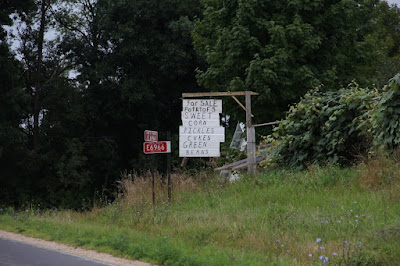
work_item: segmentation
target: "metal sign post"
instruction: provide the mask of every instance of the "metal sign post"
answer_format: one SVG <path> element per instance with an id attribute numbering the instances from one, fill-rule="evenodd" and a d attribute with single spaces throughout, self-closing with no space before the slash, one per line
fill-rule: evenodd
<path id="1" fill-rule="evenodd" d="M 167 156 L 167 177 L 168 195 L 168 202 L 170 202 L 172 198 L 172 190 L 171 173 L 171 153 L 168 153 Z M 171 132 L 169 131 L 167 131 L 167 140 L 170 141 L 171 139 Z"/>
<path id="2" fill-rule="evenodd" d="M 158 132 L 156 131 L 144 130 L 144 138 L 145 142 L 143 144 L 143 152 L 146 154 L 151 154 L 164 153 L 168 154 L 167 160 L 168 165 L 170 165 L 170 155 L 171 151 L 170 132 L 167 133 L 168 141 L 158 141 Z M 152 181 L 152 195 L 153 207 L 155 204 L 155 181 L 154 164 L 155 166 L 154 158 L 154 154 L 151 158 L 151 163 L 152 167 L 151 171 Z M 171 196 L 170 187 L 171 187 L 170 182 L 170 166 L 167 168 L 168 180 L 168 199 L 170 200 Z"/>

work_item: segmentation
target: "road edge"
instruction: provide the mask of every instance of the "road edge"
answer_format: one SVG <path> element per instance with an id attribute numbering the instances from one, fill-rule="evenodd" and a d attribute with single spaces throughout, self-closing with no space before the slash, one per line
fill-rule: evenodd
<path id="1" fill-rule="evenodd" d="M 103 253 L 93 250 L 89 250 L 78 247 L 74 247 L 59 243 L 31 237 L 26 236 L 6 231 L 0 230 L 0 237 L 33 245 L 61 252 L 70 254 L 81 257 L 95 260 L 108 263 L 119 265 L 144 266 L 152 266 L 153 264 L 142 262 L 141 261 L 115 257 L 107 253 Z"/>

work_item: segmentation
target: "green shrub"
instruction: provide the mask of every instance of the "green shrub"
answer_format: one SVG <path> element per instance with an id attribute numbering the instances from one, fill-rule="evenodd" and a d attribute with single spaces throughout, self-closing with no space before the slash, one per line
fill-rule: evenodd
<path id="1" fill-rule="evenodd" d="M 352 162 L 358 154 L 362 153 L 368 150 L 372 142 L 372 125 L 371 118 L 376 102 L 370 99 L 376 98 L 379 92 L 375 89 L 361 88 L 354 82 L 347 87 L 334 92 L 321 92 L 318 88 L 307 93 L 297 105 L 291 106 L 286 118 L 274 130 L 272 136 L 267 137 L 267 141 L 279 142 L 277 146 L 273 151 L 270 160 L 277 163 L 290 167 L 303 167 L 307 165 L 316 163 L 320 164 L 329 162 L 343 165 Z"/>
<path id="2" fill-rule="evenodd" d="M 392 151 L 399 146 L 400 142 L 400 72 L 396 76 L 389 81 L 389 85 L 385 87 L 387 91 L 381 99 L 377 107 L 377 111 L 374 116 L 373 119 L 374 132 L 376 137 L 374 141 L 377 146 L 382 146 L 390 151 Z"/>

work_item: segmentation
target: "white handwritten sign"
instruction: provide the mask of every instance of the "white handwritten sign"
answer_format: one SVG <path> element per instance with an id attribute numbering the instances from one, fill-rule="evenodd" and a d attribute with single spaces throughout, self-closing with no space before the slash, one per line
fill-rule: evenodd
<path id="1" fill-rule="evenodd" d="M 180 141 L 205 141 L 224 142 L 225 140 L 225 135 L 221 134 L 181 134 L 180 137 Z"/>
<path id="2" fill-rule="evenodd" d="M 184 126 L 180 126 L 179 129 L 179 134 L 192 134 L 190 135 L 199 134 L 225 134 L 225 128 L 223 127 L 218 126 L 212 127 L 196 127 Z"/>
<path id="3" fill-rule="evenodd" d="M 191 119 L 187 120 L 183 120 L 182 122 L 183 126 L 192 127 L 219 127 L 220 125 L 220 121 L 218 120 L 202 120 Z"/>
<path id="4" fill-rule="evenodd" d="M 211 113 L 193 112 L 184 112 L 184 110 L 181 114 L 182 120 L 214 120 L 219 122 L 220 117 L 219 114 L 220 113 Z"/>
<path id="5" fill-rule="evenodd" d="M 184 149 L 180 148 L 179 153 L 179 157 L 220 157 L 220 149 Z"/>
<path id="6" fill-rule="evenodd" d="M 180 140 L 179 143 L 180 147 L 184 149 L 218 149 L 220 145 L 220 141 L 196 141 Z"/>
<path id="7" fill-rule="evenodd" d="M 181 114 L 182 124 L 179 129 L 180 136 L 179 143 L 179 157 L 220 157 L 220 142 L 225 142 L 225 128 L 220 126 L 220 114 L 222 111 L 222 100 L 210 99 L 183 99 L 183 109 Z"/>
<path id="8" fill-rule="evenodd" d="M 199 100 L 197 99 L 183 99 L 183 112 L 191 112 L 212 113 L 222 113 L 222 100 L 210 99 L 203 99 Z"/>

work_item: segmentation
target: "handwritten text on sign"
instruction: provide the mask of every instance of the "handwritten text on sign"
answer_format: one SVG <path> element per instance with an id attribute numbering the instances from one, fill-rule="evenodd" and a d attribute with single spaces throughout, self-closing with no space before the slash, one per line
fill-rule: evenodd
<path id="1" fill-rule="evenodd" d="M 200 120 L 192 119 L 186 120 L 187 119 L 183 120 L 182 121 L 183 126 L 192 127 L 219 127 L 220 125 L 220 121 L 218 120 Z"/>
<path id="2" fill-rule="evenodd" d="M 182 134 L 180 136 L 180 142 L 185 141 L 189 141 L 193 142 L 197 141 L 198 142 L 200 141 L 205 142 L 209 141 L 220 142 L 224 142 L 225 140 L 225 136 L 222 134 L 213 134 L 215 135 L 209 134 L 197 134 L 193 135 L 189 134 L 188 135 Z"/>
<path id="3" fill-rule="evenodd" d="M 180 142 L 179 143 L 181 148 L 188 149 L 219 149 L 220 143 L 220 141 L 188 141 L 180 140 Z"/>
<path id="4" fill-rule="evenodd" d="M 182 120 L 214 120 L 219 121 L 219 113 L 210 113 L 192 112 L 185 112 L 183 111 L 181 115 L 182 116 Z"/>
<path id="5" fill-rule="evenodd" d="M 225 128 L 223 127 L 218 126 L 212 127 L 196 127 L 184 126 L 180 126 L 179 129 L 179 133 L 180 135 L 185 134 L 223 134 L 223 136 L 225 132 Z"/>
<path id="6" fill-rule="evenodd" d="M 183 100 L 183 112 L 190 112 L 211 113 L 222 113 L 222 100 L 210 99 L 206 100 L 200 99 L 202 100 L 184 99 Z"/>
<path id="7" fill-rule="evenodd" d="M 179 156 L 182 157 L 220 157 L 220 152 L 219 148 L 217 149 L 184 149 L 180 148 L 179 152 Z"/>
<path id="8" fill-rule="evenodd" d="M 222 111 L 222 100 L 210 99 L 183 99 L 183 110 L 181 114 L 182 124 L 179 129 L 180 136 L 179 145 L 179 157 L 216 157 L 220 156 L 220 142 L 225 142 L 225 132 L 224 128 L 220 126 L 220 114 Z"/>

